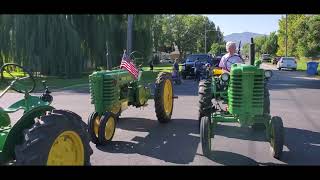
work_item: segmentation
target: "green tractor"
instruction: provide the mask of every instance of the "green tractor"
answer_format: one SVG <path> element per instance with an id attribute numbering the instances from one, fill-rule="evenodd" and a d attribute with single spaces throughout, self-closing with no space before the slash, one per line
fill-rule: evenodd
<path id="1" fill-rule="evenodd" d="M 254 45 L 253 40 L 251 40 L 250 49 L 250 64 L 232 64 L 230 73 L 222 73 L 221 75 L 213 76 L 199 83 L 199 113 L 200 139 L 203 153 L 206 157 L 211 153 L 211 141 L 214 136 L 216 126 L 218 122 L 229 123 L 239 123 L 243 127 L 250 127 L 256 130 L 261 129 L 259 130 L 265 129 L 267 139 L 270 143 L 271 148 L 270 148 L 273 158 L 280 159 L 282 153 L 284 140 L 284 131 L 282 119 L 277 116 L 272 117 L 270 114 L 270 106 L 269 91 L 267 87 L 268 80 L 272 75 L 272 71 L 268 70 L 264 70 L 260 68 L 261 61 L 254 61 Z M 220 103 L 227 104 L 227 108 L 221 108 Z"/>
<path id="2" fill-rule="evenodd" d="M 91 104 L 94 104 L 95 111 L 91 113 L 88 119 L 88 132 L 93 143 L 104 145 L 111 141 L 114 135 L 117 121 L 122 112 L 130 106 L 133 106 L 137 108 L 147 106 L 148 99 L 154 99 L 155 105 L 155 110 L 157 118 L 160 123 L 165 123 L 170 122 L 173 110 L 174 100 L 173 89 L 173 85 L 171 73 L 162 72 L 144 71 L 140 68 L 138 79 L 135 79 L 126 69 L 115 69 L 111 70 L 105 70 L 92 73 L 89 77 L 91 100 Z M 152 94 L 150 84 L 155 83 L 155 88 L 154 95 Z"/>
<path id="3" fill-rule="evenodd" d="M 40 97 L 29 95 L 35 88 L 35 81 L 31 73 L 20 65 L 8 63 L 2 66 L 0 70 L 1 78 L 1 82 L 7 85 L 6 89 L 0 94 L 0 99 L 11 89 L 17 92 L 24 94 L 24 98 L 18 101 L 7 108 L 0 108 L 0 164 L 29 165 L 90 165 L 90 156 L 93 152 L 89 144 L 89 138 L 86 125 L 78 115 L 70 111 L 64 110 L 57 110 L 50 106 L 53 99 L 44 80 L 43 83 L 45 91 Z M 21 118 L 12 126 L 9 114 L 20 110 L 24 110 Z"/>

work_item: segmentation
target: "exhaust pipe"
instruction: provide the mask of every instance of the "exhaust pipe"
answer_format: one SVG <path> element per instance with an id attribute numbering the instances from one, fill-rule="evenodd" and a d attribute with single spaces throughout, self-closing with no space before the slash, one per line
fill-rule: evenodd
<path id="1" fill-rule="evenodd" d="M 255 59 L 255 45 L 253 41 L 253 38 L 251 38 L 251 40 L 249 52 L 249 56 L 250 64 L 253 65 L 254 65 Z"/>

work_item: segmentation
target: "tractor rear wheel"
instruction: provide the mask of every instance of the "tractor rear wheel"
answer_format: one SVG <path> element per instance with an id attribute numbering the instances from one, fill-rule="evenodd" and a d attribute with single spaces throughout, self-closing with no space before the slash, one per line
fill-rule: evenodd
<path id="1" fill-rule="evenodd" d="M 88 120 L 87 125 L 88 123 L 88 133 L 90 137 L 90 140 L 95 144 L 99 144 L 98 135 L 98 131 L 100 123 L 100 115 L 99 117 L 98 112 L 92 112 L 89 117 Z"/>
<path id="2" fill-rule="evenodd" d="M 37 119 L 32 128 L 24 130 L 23 135 L 23 141 L 21 145 L 16 145 L 15 149 L 16 163 L 18 165 L 90 165 L 90 156 L 93 152 L 89 144 L 89 138 L 86 130 L 86 126 L 81 117 L 70 111 L 62 110 L 53 110 L 52 112 Z"/>
<path id="3" fill-rule="evenodd" d="M 155 94 L 154 98 L 155 104 L 155 110 L 157 118 L 160 123 L 166 123 L 170 121 L 171 119 L 173 108 L 174 101 L 173 100 L 173 92 L 172 79 L 170 74 L 163 72 L 161 72 L 158 76 L 155 85 Z"/>
<path id="4" fill-rule="evenodd" d="M 210 116 L 213 104 L 212 105 L 211 87 L 211 79 L 207 79 L 199 82 L 199 88 L 198 92 L 199 96 L 199 109 L 198 113 L 199 127 L 200 125 L 202 116 Z"/>
<path id="5" fill-rule="evenodd" d="M 99 128 L 98 131 L 98 136 L 99 144 L 104 145 L 108 144 L 112 139 L 114 135 L 116 128 L 116 119 L 117 119 L 116 115 L 111 112 L 105 112 L 105 114 L 101 117 L 100 122 Z"/>
<path id="6" fill-rule="evenodd" d="M 281 118 L 277 116 L 273 117 L 272 118 L 270 124 L 270 149 L 272 154 L 274 158 L 279 159 L 281 158 L 283 148 L 284 140 L 284 132 L 283 123 Z"/>
<path id="7" fill-rule="evenodd" d="M 200 139 L 202 147 L 202 151 L 204 156 L 209 156 L 211 151 L 211 120 L 210 116 L 205 116 L 201 118 L 200 129 Z"/>

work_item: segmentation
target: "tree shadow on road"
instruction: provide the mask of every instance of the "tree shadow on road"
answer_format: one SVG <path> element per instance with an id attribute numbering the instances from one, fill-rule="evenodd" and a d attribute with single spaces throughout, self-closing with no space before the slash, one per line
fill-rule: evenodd
<path id="1" fill-rule="evenodd" d="M 128 139 L 128 141 L 112 141 L 109 145 L 103 146 L 97 146 L 98 149 L 106 152 L 117 153 L 124 153 L 131 154 L 136 153 L 147 156 L 159 159 L 168 162 L 180 164 L 187 164 L 193 161 L 196 154 L 199 142 L 199 137 L 192 135 L 197 133 L 197 121 L 189 119 L 174 119 L 170 122 L 166 124 L 161 124 L 156 121 L 142 118 L 121 118 L 118 122 L 117 128 L 126 130 L 144 132 L 150 133 L 145 137 L 141 137 L 137 136 L 132 139 Z M 130 140 L 137 143 L 129 142 Z"/>
<path id="2" fill-rule="evenodd" d="M 308 130 L 303 129 L 291 128 L 285 128 L 285 144 L 289 150 L 289 151 L 283 153 L 283 161 L 291 165 L 320 165 L 320 133 Z"/>
<path id="3" fill-rule="evenodd" d="M 216 128 L 215 129 L 215 135 L 218 135 L 230 138 L 240 139 L 244 140 L 259 141 L 266 141 L 266 135 L 264 130 L 254 130 L 248 127 L 241 127 L 228 125 L 222 124 L 217 124 Z"/>
<path id="4" fill-rule="evenodd" d="M 220 164 L 230 166 L 237 166 L 241 165 L 250 166 L 264 166 L 279 165 L 281 164 L 271 163 L 273 162 L 264 163 L 258 162 L 253 159 L 243 155 L 231 152 L 221 151 L 217 151 L 213 150 L 215 151 L 211 151 L 210 155 L 206 158 L 208 158 L 213 161 Z"/>
<path id="5" fill-rule="evenodd" d="M 284 151 L 282 157 L 280 161 L 287 163 L 289 165 L 320 165 L 320 133 L 303 129 L 289 128 L 285 127 L 284 129 L 285 135 L 284 144 L 288 149 L 290 151 Z M 218 124 L 214 135 L 220 135 L 225 137 L 232 138 L 254 141 L 263 141 L 267 142 L 265 130 L 255 131 L 249 128 L 244 128 L 233 126 Z"/>

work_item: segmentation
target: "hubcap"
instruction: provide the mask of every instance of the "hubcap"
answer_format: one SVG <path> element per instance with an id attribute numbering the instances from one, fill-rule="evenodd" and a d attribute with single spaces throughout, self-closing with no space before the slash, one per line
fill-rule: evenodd
<path id="1" fill-rule="evenodd" d="M 105 136 L 106 140 L 110 140 L 112 136 L 115 129 L 115 119 L 111 116 L 110 116 L 106 124 L 105 132 Z"/>
<path id="2" fill-rule="evenodd" d="M 51 147 L 48 158 L 47 163 L 47 165 L 84 165 L 84 150 L 82 141 L 79 135 L 73 131 L 65 131 L 57 137 Z"/>
<path id="3" fill-rule="evenodd" d="M 98 131 L 100 123 L 100 118 L 101 117 L 97 116 L 96 117 L 94 120 L 93 124 L 94 132 L 96 136 L 97 138 L 98 136 Z"/>
<path id="4" fill-rule="evenodd" d="M 171 113 L 173 104 L 172 95 L 172 86 L 171 81 L 167 79 L 165 82 L 164 87 L 164 95 L 163 93 L 164 97 L 163 96 L 164 104 L 164 109 L 167 115 L 169 116 Z"/>

